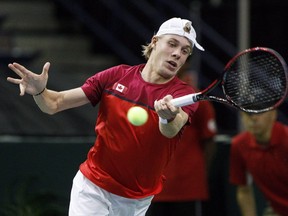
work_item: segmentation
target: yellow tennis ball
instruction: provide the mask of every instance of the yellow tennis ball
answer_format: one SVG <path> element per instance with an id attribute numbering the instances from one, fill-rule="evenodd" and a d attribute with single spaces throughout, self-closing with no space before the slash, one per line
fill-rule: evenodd
<path id="1" fill-rule="evenodd" d="M 127 113 L 127 117 L 130 123 L 136 126 L 140 126 L 146 123 L 148 119 L 148 114 L 146 110 L 138 106 L 133 106 L 135 107 L 130 108 Z"/>

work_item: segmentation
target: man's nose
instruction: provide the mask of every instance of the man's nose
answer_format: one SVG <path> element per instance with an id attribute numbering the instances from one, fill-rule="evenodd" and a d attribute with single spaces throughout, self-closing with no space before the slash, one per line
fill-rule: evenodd
<path id="1" fill-rule="evenodd" d="M 172 54 L 173 58 L 174 57 L 180 58 L 181 54 L 181 49 L 175 49 Z"/>

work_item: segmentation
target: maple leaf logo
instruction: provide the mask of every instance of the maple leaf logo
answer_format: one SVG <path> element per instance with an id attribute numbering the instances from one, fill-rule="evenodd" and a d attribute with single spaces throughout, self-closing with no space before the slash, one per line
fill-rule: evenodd
<path id="1" fill-rule="evenodd" d="M 127 91 L 127 87 L 119 83 L 115 83 L 113 86 L 113 89 L 119 92 L 124 93 Z"/>
<path id="2" fill-rule="evenodd" d="M 191 30 L 191 23 L 189 22 L 187 22 L 183 28 L 183 30 L 189 34 Z"/>

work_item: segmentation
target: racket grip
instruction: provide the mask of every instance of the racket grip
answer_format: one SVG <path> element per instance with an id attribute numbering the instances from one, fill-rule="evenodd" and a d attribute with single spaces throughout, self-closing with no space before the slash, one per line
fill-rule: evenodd
<path id="1" fill-rule="evenodd" d="M 198 95 L 197 93 L 195 94 L 190 94 L 180 97 L 173 99 L 171 101 L 172 104 L 177 107 L 181 107 L 192 104 L 198 101 L 196 96 Z"/>

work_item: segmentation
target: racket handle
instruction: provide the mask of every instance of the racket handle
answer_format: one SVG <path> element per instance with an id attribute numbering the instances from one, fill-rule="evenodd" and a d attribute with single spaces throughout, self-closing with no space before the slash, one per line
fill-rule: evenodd
<path id="1" fill-rule="evenodd" d="M 198 101 L 196 95 L 197 97 L 198 93 L 194 94 L 190 94 L 180 97 L 173 99 L 171 101 L 172 104 L 177 107 L 181 107 L 192 104 Z"/>

